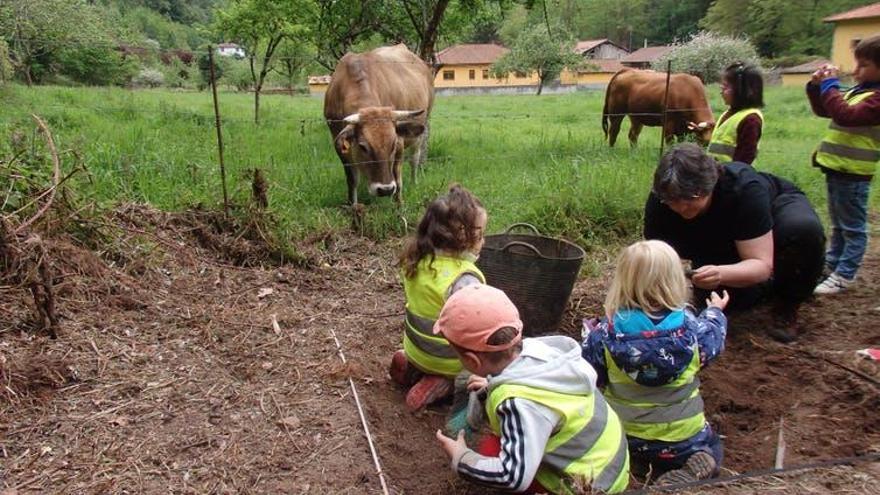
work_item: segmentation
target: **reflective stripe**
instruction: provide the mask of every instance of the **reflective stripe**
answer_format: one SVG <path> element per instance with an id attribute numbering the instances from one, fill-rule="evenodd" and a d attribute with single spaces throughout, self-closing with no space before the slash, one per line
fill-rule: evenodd
<path id="1" fill-rule="evenodd" d="M 590 420 L 580 431 L 567 441 L 550 452 L 546 453 L 542 462 L 562 472 L 571 463 L 587 454 L 605 431 L 608 417 L 608 406 L 599 393 L 594 391 L 594 408 L 593 415 Z"/>
<path id="2" fill-rule="evenodd" d="M 731 145 L 716 142 L 712 142 L 708 147 L 708 152 L 728 156 L 732 156 L 736 149 L 736 147 Z"/>
<path id="3" fill-rule="evenodd" d="M 662 406 L 647 408 L 631 406 L 616 400 L 610 396 L 607 399 L 615 411 L 624 422 L 653 423 L 667 423 L 690 418 L 703 412 L 704 406 L 702 397 L 699 394 L 694 397 L 680 403 Z"/>
<path id="4" fill-rule="evenodd" d="M 880 128 L 871 126 L 853 127 L 848 127 L 839 125 L 833 121 L 832 121 L 828 128 L 846 133 L 868 137 L 880 142 Z"/>
<path id="5" fill-rule="evenodd" d="M 608 492 L 614 485 L 626 467 L 628 458 L 628 445 L 625 435 L 620 435 L 620 443 L 613 459 L 602 471 L 599 476 L 595 478 L 592 487 L 603 492 Z"/>
<path id="6" fill-rule="evenodd" d="M 427 335 L 433 335 L 433 328 L 435 321 L 428 318 L 424 318 L 414 314 L 408 308 L 406 311 L 406 321 L 415 329 Z"/>
<path id="7" fill-rule="evenodd" d="M 444 358 L 458 358 L 456 352 L 447 344 L 438 342 L 425 335 L 433 335 L 433 321 L 429 319 L 418 316 L 407 309 L 405 331 L 407 336 L 414 345 L 423 351 L 437 357 Z"/>
<path id="8" fill-rule="evenodd" d="M 617 398 L 637 403 L 674 404 L 689 399 L 695 390 L 700 387 L 700 380 L 695 376 L 693 381 L 678 388 L 662 387 L 653 387 L 643 386 L 636 383 L 609 383 L 608 387 L 611 389 L 611 393 Z"/>
<path id="9" fill-rule="evenodd" d="M 827 141 L 822 141 L 817 151 L 854 160 L 869 162 L 875 162 L 880 160 L 880 151 L 874 150 L 856 148 L 840 144 L 831 143 Z"/>

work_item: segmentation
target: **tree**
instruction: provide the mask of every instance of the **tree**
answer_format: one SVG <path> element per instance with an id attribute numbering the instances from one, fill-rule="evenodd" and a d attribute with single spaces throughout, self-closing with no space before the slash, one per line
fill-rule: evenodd
<path id="1" fill-rule="evenodd" d="M 275 57 L 279 48 L 284 41 L 306 38 L 309 33 L 309 24 L 314 20 L 314 3 L 308 0 L 232 0 L 229 8 L 218 13 L 218 30 L 228 39 L 237 41 L 245 49 L 253 83 L 255 97 L 254 102 L 254 121 L 259 125 L 260 94 L 267 76 L 276 62 Z"/>
<path id="2" fill-rule="evenodd" d="M 294 81 L 300 76 L 303 69 L 311 63 L 314 58 L 314 50 L 312 46 L 303 40 L 290 40 L 283 43 L 278 51 L 278 62 L 275 66 L 275 72 L 284 78 L 291 95 L 293 94 Z"/>
<path id="3" fill-rule="evenodd" d="M 8 46 L 4 40 L 0 39 L 0 84 L 4 83 L 12 78 L 12 66 L 8 54 L 9 56 Z"/>
<path id="4" fill-rule="evenodd" d="M 704 83 L 717 82 L 723 70 L 732 63 L 740 61 L 760 66 L 759 58 L 754 46 L 745 38 L 736 38 L 708 32 L 702 32 L 693 36 L 688 42 L 678 45 L 665 55 L 653 63 L 653 69 L 665 71 L 668 61 L 672 61 L 672 72 L 685 72 L 698 76 Z"/>
<path id="5" fill-rule="evenodd" d="M 516 38 L 509 52 L 500 58 L 492 67 L 493 74 L 504 76 L 512 72 L 528 73 L 536 72 L 539 79 L 537 95 L 541 94 L 544 85 L 549 81 L 559 76 L 562 70 L 566 68 L 574 70 L 583 64 L 583 60 L 581 56 L 573 51 L 575 44 L 574 39 L 559 25 L 553 26 L 548 30 L 547 25 L 540 23 L 529 26 Z"/>

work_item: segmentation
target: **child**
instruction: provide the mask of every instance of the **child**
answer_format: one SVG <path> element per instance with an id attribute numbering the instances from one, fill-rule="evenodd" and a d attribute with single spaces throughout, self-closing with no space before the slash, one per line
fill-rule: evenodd
<path id="1" fill-rule="evenodd" d="M 830 274 L 816 286 L 814 293 L 819 295 L 836 294 L 846 289 L 853 282 L 865 252 L 867 241 L 867 208 L 870 186 L 880 154 L 880 36 L 873 36 L 858 43 L 854 52 L 856 65 L 852 76 L 859 85 L 841 93 L 837 67 L 826 65 L 815 72 L 807 86 L 807 94 L 814 112 L 817 116 L 831 118 L 831 124 L 813 157 L 813 164 L 825 172 L 829 213 L 832 224 L 831 240 L 825 256 L 826 266 Z"/>
<path id="2" fill-rule="evenodd" d="M 624 249 L 618 259 L 615 274 L 605 301 L 606 320 L 585 322 L 583 356 L 597 371 L 599 387 L 604 387 L 606 400 L 622 419 L 635 469 L 645 472 L 650 467 L 652 473 L 666 472 L 657 479 L 656 484 L 667 484 L 708 478 L 717 474 L 722 458 L 721 440 L 705 419 L 697 372 L 718 356 L 723 350 L 727 322 L 723 310 L 729 300 L 726 290 L 721 298 L 713 291 L 707 301 L 708 307 L 697 317 L 687 308 L 688 288 L 680 258 L 670 245 L 658 240 L 639 241 Z"/>
<path id="3" fill-rule="evenodd" d="M 432 333 L 433 325 L 445 301 L 453 292 L 467 285 L 485 283 L 484 276 L 474 263 L 483 244 L 483 234 L 487 221 L 487 213 L 478 199 L 458 184 L 451 186 L 447 195 L 438 198 L 429 205 L 418 227 L 416 236 L 409 241 L 400 257 L 401 274 L 406 298 L 406 312 L 403 348 L 393 355 L 390 371 L 391 378 L 399 385 L 410 388 L 406 397 L 406 404 L 412 412 L 418 411 L 436 400 L 449 396 L 453 390 L 453 379 L 462 369 L 461 363 L 445 339 Z"/>
<path id="4" fill-rule="evenodd" d="M 460 290 L 450 297 L 439 316 L 433 331 L 449 340 L 466 369 L 473 373 L 469 385 L 472 390 L 487 389 L 486 411 L 490 426 L 500 443 L 495 455 L 486 455 L 467 448 L 462 431 L 454 441 L 437 430 L 436 437 L 451 459 L 452 467 L 463 478 L 484 485 L 511 491 L 535 493 L 568 493 L 588 486 L 600 493 L 618 493 L 626 488 L 629 477 L 629 462 L 624 433 L 618 417 L 595 388 L 596 372 L 581 358 L 578 343 L 568 337 L 558 336 L 521 339 L 522 325 L 517 309 L 502 291 L 487 285 L 471 285 Z"/>
<path id="5" fill-rule="evenodd" d="M 754 66 L 739 62 L 729 66 L 722 75 L 721 94 L 725 104 L 729 107 L 721 116 L 713 132 L 707 152 L 721 163 L 736 161 L 751 165 L 757 156 L 758 146 L 762 131 L 763 115 L 760 109 L 763 105 L 763 80 L 760 70 Z"/>

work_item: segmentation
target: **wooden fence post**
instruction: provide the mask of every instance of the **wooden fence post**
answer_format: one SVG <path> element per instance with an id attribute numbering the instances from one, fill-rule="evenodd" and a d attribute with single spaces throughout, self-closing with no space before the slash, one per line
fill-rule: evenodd
<path id="1" fill-rule="evenodd" d="M 214 61 L 214 50 L 213 46 L 209 46 L 209 56 L 211 84 L 215 117 L 215 124 L 217 135 L 219 163 L 221 175 L 222 190 L 223 196 L 224 214 L 225 218 L 229 219 L 229 206 L 226 179 L 226 175 L 224 159 L 224 150 L 222 136 L 221 120 L 218 101 Z"/>

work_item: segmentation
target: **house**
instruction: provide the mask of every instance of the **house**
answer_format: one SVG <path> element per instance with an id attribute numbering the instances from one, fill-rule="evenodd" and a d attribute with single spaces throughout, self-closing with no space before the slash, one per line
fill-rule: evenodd
<path id="1" fill-rule="evenodd" d="M 629 51 L 607 39 L 597 39 L 593 40 L 586 40 L 578 41 L 574 50 L 586 58 L 592 59 L 617 60 L 629 55 Z"/>
<path id="2" fill-rule="evenodd" d="M 565 69 L 560 76 L 560 82 L 564 85 L 575 84 L 579 86 L 604 86 L 608 84 L 615 73 L 624 68 L 620 61 L 616 59 L 590 59 L 585 61 L 585 66 L 574 73 Z"/>
<path id="3" fill-rule="evenodd" d="M 318 76 L 309 76 L 308 79 L 309 93 L 312 95 L 321 95 L 325 93 L 331 81 L 331 75 L 320 75 Z"/>
<path id="4" fill-rule="evenodd" d="M 804 86 L 810 80 L 813 73 L 823 65 L 831 63 L 829 60 L 820 58 L 809 62 L 792 67 L 784 68 L 780 71 L 782 78 L 782 86 Z"/>
<path id="5" fill-rule="evenodd" d="M 536 74 L 514 73 L 505 77 L 497 78 L 491 75 L 491 67 L 500 57 L 509 52 L 508 48 L 495 44 L 461 44 L 448 47 L 436 54 L 438 65 L 434 83 L 435 88 L 491 87 L 508 86 L 522 86 L 537 85 L 539 81 Z"/>
<path id="6" fill-rule="evenodd" d="M 217 45 L 217 51 L 220 56 L 232 56 L 238 58 L 244 58 L 245 54 L 244 50 L 239 45 L 232 43 L 221 43 Z"/>
<path id="7" fill-rule="evenodd" d="M 664 45 L 662 46 L 645 47 L 639 49 L 620 59 L 620 63 L 627 67 L 641 69 L 650 69 L 653 62 L 661 58 L 672 50 L 675 47 L 671 45 Z"/>
<path id="8" fill-rule="evenodd" d="M 840 68 L 842 72 L 849 73 L 854 69 L 853 51 L 858 42 L 867 37 L 880 34 L 880 2 L 872 4 L 827 17 L 823 21 L 827 23 L 834 23 L 834 28 L 831 57 L 832 63 Z"/>

